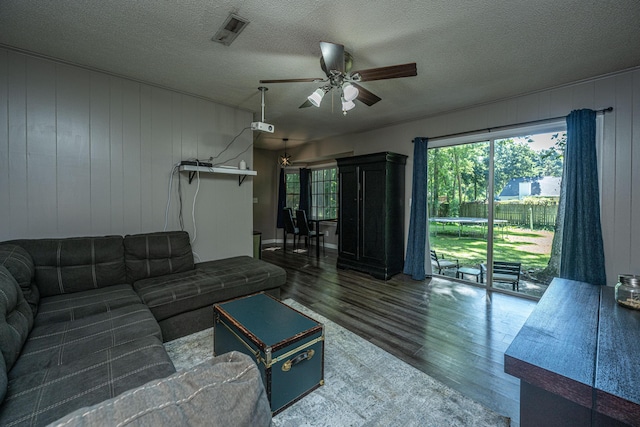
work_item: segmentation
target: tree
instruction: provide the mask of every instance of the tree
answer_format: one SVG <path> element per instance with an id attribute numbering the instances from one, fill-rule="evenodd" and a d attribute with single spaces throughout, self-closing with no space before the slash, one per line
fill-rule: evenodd
<path id="1" fill-rule="evenodd" d="M 543 273 L 544 276 L 550 279 L 560 274 L 560 260 L 562 247 L 563 221 L 565 213 L 566 203 L 565 196 L 562 190 L 558 206 L 558 208 L 550 257 L 548 264 Z M 563 160 L 564 151 L 566 147 L 567 137 L 566 133 L 553 135 L 552 139 L 555 139 L 555 149 L 559 154 L 559 159 L 562 164 Z M 555 176 L 562 176 L 562 170 L 560 174 Z"/>
<path id="2" fill-rule="evenodd" d="M 512 139 L 496 140 L 494 151 L 494 196 L 497 196 L 511 179 L 518 178 L 532 178 L 537 177 L 536 170 L 536 152 L 525 142 L 516 142 Z"/>
<path id="3" fill-rule="evenodd" d="M 537 176 L 551 176 L 558 177 L 562 176 L 563 162 L 563 155 L 553 146 L 552 148 L 541 150 L 536 161 L 536 172 Z"/>

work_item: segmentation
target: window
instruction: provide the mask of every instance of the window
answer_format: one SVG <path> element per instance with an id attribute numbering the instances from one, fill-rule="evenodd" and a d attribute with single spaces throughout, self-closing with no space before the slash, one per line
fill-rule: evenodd
<path id="1" fill-rule="evenodd" d="M 554 237 L 559 202 L 563 165 L 563 153 L 566 137 L 564 123 L 549 124 L 550 129 L 522 128 L 504 130 L 501 135 L 494 134 L 484 141 L 439 141 L 428 149 L 427 160 L 428 216 L 430 248 L 447 260 L 456 260 L 460 268 L 435 273 L 465 278 L 484 284 L 488 287 L 537 298 L 543 294 L 556 271 L 560 248 Z M 489 264 L 503 270 L 513 265 L 517 274 L 495 273 L 490 281 L 487 277 Z"/>
<path id="2" fill-rule="evenodd" d="M 300 198 L 300 180 L 299 173 L 295 172 L 285 172 L 286 196 L 286 207 L 289 207 L 295 210 L 299 208 Z"/>
<path id="3" fill-rule="evenodd" d="M 336 167 L 330 168 L 311 170 L 311 181 L 312 185 L 311 198 L 311 217 L 328 219 L 337 218 L 338 200 L 338 176 Z"/>

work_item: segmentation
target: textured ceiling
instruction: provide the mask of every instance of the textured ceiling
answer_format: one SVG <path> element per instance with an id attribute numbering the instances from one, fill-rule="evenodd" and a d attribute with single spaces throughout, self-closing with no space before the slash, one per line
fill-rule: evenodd
<path id="1" fill-rule="evenodd" d="M 319 108 L 297 109 L 318 84 L 314 83 L 267 84 L 265 121 L 276 125 L 276 133 L 261 136 L 255 144 L 267 148 L 280 148 L 284 137 L 292 145 L 388 125 L 554 86 L 640 65 L 640 0 L 450 0 L 430 1 L 404 0 L 392 2 L 365 0 L 257 0 L 215 1 L 189 0 L 0 0 L 0 44 L 25 50 L 209 98 L 223 104 L 253 111 L 260 119 L 259 79 L 282 79 L 325 76 L 319 67 L 320 40 L 343 44 L 354 57 L 353 70 L 417 62 L 418 77 L 361 83 L 383 99 L 370 108 L 360 103 L 344 117 L 337 98 L 332 105 L 329 94 Z M 209 41 L 231 11 L 251 21 L 230 47 Z"/>

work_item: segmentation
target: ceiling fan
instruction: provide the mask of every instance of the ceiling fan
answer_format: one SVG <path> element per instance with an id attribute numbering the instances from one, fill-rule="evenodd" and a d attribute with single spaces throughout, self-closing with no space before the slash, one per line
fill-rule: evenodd
<path id="1" fill-rule="evenodd" d="M 344 114 L 355 107 L 354 100 L 358 100 L 370 107 L 382 99 L 356 83 L 378 80 L 417 76 L 416 63 L 412 63 L 362 70 L 351 72 L 353 57 L 349 52 L 345 51 L 343 45 L 327 42 L 320 42 L 322 55 L 320 59 L 321 68 L 326 73 L 326 78 L 306 78 L 271 80 L 260 80 L 261 84 L 309 82 L 324 83 L 321 87 L 314 91 L 299 108 L 314 106 L 319 107 L 325 94 L 335 89 L 340 95 L 342 103 L 342 110 Z"/>

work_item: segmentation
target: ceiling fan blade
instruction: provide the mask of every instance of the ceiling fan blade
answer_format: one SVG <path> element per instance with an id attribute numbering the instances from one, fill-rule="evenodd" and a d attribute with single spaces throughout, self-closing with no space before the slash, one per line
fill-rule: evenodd
<path id="1" fill-rule="evenodd" d="M 383 67 L 375 68 L 353 72 L 352 75 L 356 81 L 368 81 L 389 79 L 416 76 L 417 72 L 416 63 L 409 63 L 405 64 Z M 359 79 L 355 76 L 359 74 Z"/>
<path id="2" fill-rule="evenodd" d="M 307 82 L 321 82 L 325 79 L 319 78 L 298 78 L 296 79 L 290 79 L 268 80 L 260 80 L 260 83 L 264 84 L 275 83 Z"/>
<path id="3" fill-rule="evenodd" d="M 321 41 L 320 44 L 322 55 L 326 69 L 327 74 L 330 74 L 330 71 L 333 70 L 339 71 L 340 73 L 344 73 L 345 66 L 344 53 L 344 47 L 343 45 L 326 42 Z"/>
<path id="4" fill-rule="evenodd" d="M 305 108 L 313 106 L 313 105 L 308 99 L 298 108 Z"/>
<path id="5" fill-rule="evenodd" d="M 366 89 L 361 86 L 354 83 L 350 83 L 358 89 L 359 93 L 356 99 L 368 106 L 371 106 L 381 100 L 381 98 Z"/>

